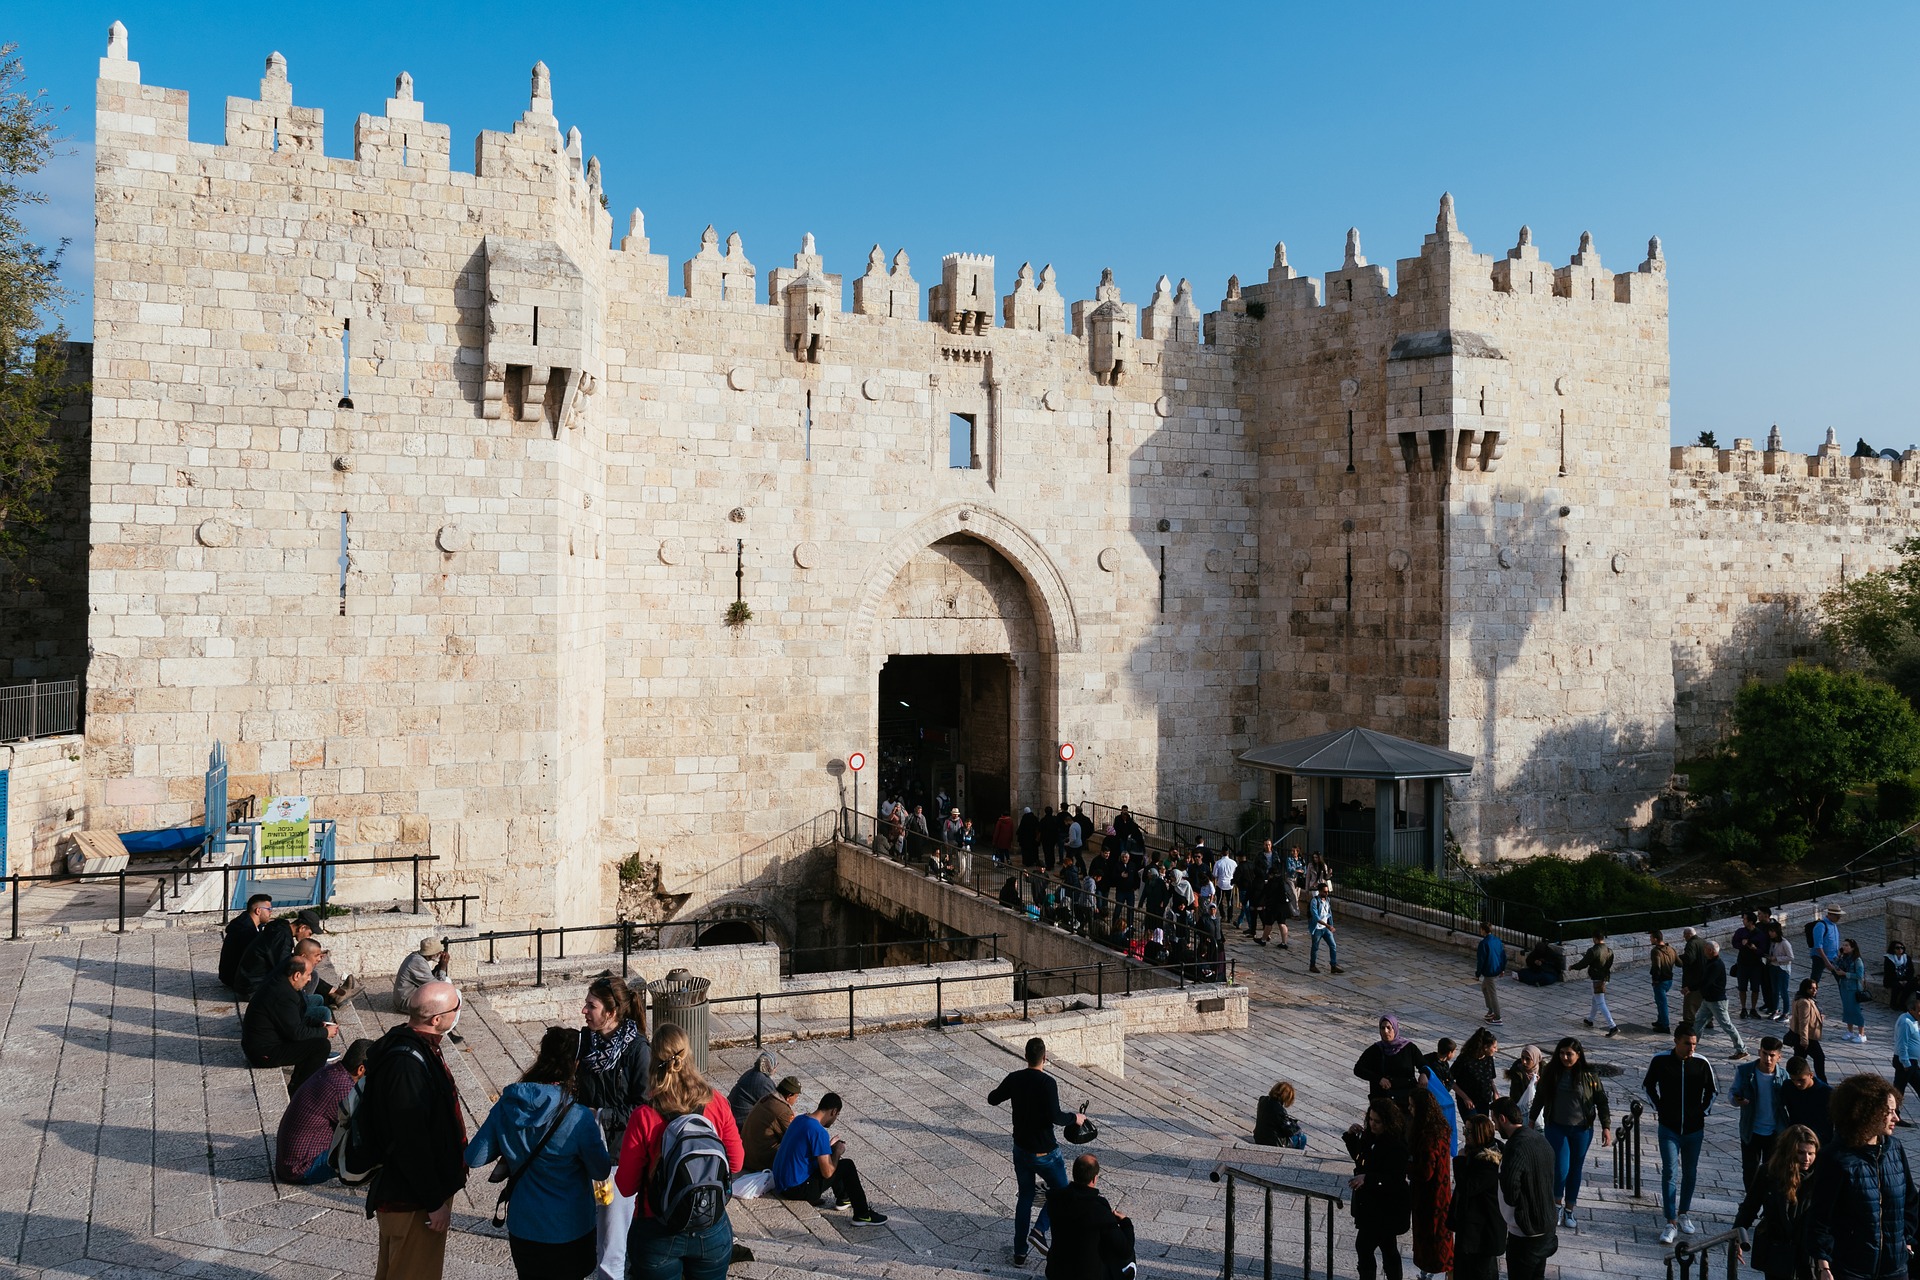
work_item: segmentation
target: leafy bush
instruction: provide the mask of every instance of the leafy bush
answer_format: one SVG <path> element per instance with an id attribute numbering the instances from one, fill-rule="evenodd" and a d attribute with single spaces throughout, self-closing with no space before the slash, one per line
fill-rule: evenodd
<path id="1" fill-rule="evenodd" d="M 1735 733 L 1730 745 L 1738 765 L 1736 789 L 1747 797 L 1775 796 L 1820 832 L 1838 809 L 1832 801 L 1850 791 L 1910 774 L 1920 763 L 1920 724 L 1911 705 L 1891 687 L 1860 675 L 1810 667 L 1795 667 L 1774 683 L 1750 682 L 1737 696 L 1734 711 Z"/>
<path id="2" fill-rule="evenodd" d="M 1690 908 L 1693 900 L 1605 853 L 1596 853 L 1578 861 L 1549 856 L 1538 858 L 1492 877 L 1484 884 L 1488 895 L 1504 901 L 1503 923 L 1528 931 L 1549 934 L 1557 933 L 1556 922 L 1604 916 L 1627 917 L 1610 923 L 1615 932 L 1637 927 L 1641 916 Z M 1575 925 L 1572 932 L 1579 937 L 1585 926 Z"/>
<path id="3" fill-rule="evenodd" d="M 640 852 L 635 852 L 618 862 L 618 872 L 621 883 L 628 884 L 639 880 L 644 872 Z"/>
<path id="4" fill-rule="evenodd" d="M 1878 820 L 1905 826 L 1920 810 L 1920 787 L 1909 778 L 1883 779 L 1877 786 L 1875 810 Z"/>
<path id="5" fill-rule="evenodd" d="M 1379 893 L 1407 904 L 1449 911 L 1465 915 L 1478 914 L 1482 905 L 1482 896 L 1477 886 L 1470 881 L 1446 879 L 1420 868 L 1392 868 L 1358 866 L 1337 868 L 1334 874 L 1343 887 L 1365 892 Z"/>

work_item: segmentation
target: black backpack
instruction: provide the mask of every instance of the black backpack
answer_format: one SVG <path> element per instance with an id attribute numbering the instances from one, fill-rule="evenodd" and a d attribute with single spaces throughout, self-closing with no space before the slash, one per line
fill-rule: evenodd
<path id="1" fill-rule="evenodd" d="M 701 1232 L 723 1219 L 731 1195 L 732 1175 L 727 1150 L 714 1125 L 703 1112 L 692 1112 L 666 1120 L 660 1143 L 660 1156 L 646 1193 L 654 1217 L 666 1231 L 676 1234 Z"/>

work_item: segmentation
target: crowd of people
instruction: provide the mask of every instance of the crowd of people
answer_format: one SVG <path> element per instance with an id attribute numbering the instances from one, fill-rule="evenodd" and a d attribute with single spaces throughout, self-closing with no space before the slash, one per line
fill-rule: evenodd
<path id="1" fill-rule="evenodd" d="M 324 919 L 309 909 L 279 920 L 262 894 L 227 928 L 219 975 L 245 1001 L 241 1047 L 252 1065 L 293 1069 L 276 1148 L 276 1177 L 296 1185 L 326 1182 L 375 1155 L 366 1204 L 378 1223 L 379 1277 L 440 1276 L 453 1198 L 474 1168 L 490 1165 L 517 1274 L 562 1279 L 723 1275 L 740 1255 L 724 1206 L 731 1195 L 768 1195 L 848 1211 L 852 1225 L 885 1223 L 835 1127 L 846 1102 L 830 1089 L 802 1107 L 803 1084 L 763 1055 L 724 1097 L 698 1073 L 683 1031 L 667 1024 L 648 1036 L 643 991 L 607 974 L 586 989 L 579 1027 L 547 1027 L 534 1060 L 470 1136 L 440 1042 L 456 1040 L 461 1006 L 443 943 L 428 937 L 394 975 L 394 1006 L 406 1019 L 380 1038 L 341 1046 L 332 1013 L 361 986 L 324 982 Z M 1893 1079 L 1865 1073 L 1828 1085 L 1818 993 L 1823 981 L 1838 986 L 1847 1041 L 1866 1042 L 1865 961 L 1832 907 L 1804 928 L 1809 973 L 1794 983 L 1795 952 L 1782 913 L 1748 915 L 1727 950 L 1687 928 L 1677 950 L 1656 930 L 1647 939 L 1653 1028 L 1673 1037 L 1639 1077 L 1659 1149 L 1663 1244 L 1700 1232 L 1691 1207 L 1710 1114 L 1723 1099 L 1737 1111 L 1743 1194 L 1734 1225 L 1768 1280 L 1894 1280 L 1920 1232 L 1920 1202 L 1896 1131 L 1906 1088 L 1920 1089 L 1920 988 L 1902 943 L 1889 942 L 1881 975 L 1888 999 L 1905 1009 L 1892 1031 Z M 1539 946 L 1510 967 L 1504 939 L 1487 923 L 1473 954 L 1486 1017 L 1461 1045 L 1446 1037 L 1424 1053 L 1388 1014 L 1352 1067 L 1369 1095 L 1362 1119 L 1344 1131 L 1359 1277 L 1401 1280 L 1403 1236 L 1421 1280 L 1456 1271 L 1468 1280 L 1495 1280 L 1503 1256 L 1511 1280 L 1540 1280 L 1562 1230 L 1579 1230 L 1584 1174 L 1593 1143 L 1612 1144 L 1613 1099 L 1580 1038 L 1564 1036 L 1548 1054 L 1529 1044 L 1502 1067 L 1500 983 L 1510 977 L 1542 987 L 1581 973 L 1591 988 L 1583 1023 L 1610 1038 L 1621 1029 L 1608 997 L 1617 957 L 1600 933 L 1570 966 Z M 1163 963 L 1203 963 L 1222 954 L 1227 920 L 1253 944 L 1291 948 L 1289 922 L 1302 918 L 1338 970 L 1326 866 L 1268 845 L 1243 861 L 1198 842 L 1150 854 L 1126 811 L 1096 839 L 1080 813 L 1050 815 L 1054 843 L 1012 835 L 1005 861 L 1045 870 L 1110 937 L 1144 929 Z M 1100 1194 L 1097 1156 L 1065 1161 L 1054 1131 L 1091 1143 L 1098 1126 L 1062 1106 L 1042 1040 L 986 1099 L 1012 1103 L 1013 1261 L 1045 1253 L 1048 1277 L 1132 1275 L 1132 1225 Z M 1309 1143 L 1294 1083 L 1281 1080 L 1258 1102 L 1255 1142 L 1298 1149 Z M 1699 1035 L 1725 1033 L 1736 1067 L 1724 1095 Z M 1749 1047 L 1739 1022 L 1771 1022 Z M 344 1158 L 343 1125 L 364 1146 Z"/>

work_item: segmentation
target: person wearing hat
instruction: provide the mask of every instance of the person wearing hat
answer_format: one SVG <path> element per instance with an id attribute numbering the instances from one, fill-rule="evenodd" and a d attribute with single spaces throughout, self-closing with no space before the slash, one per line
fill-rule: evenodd
<path id="1" fill-rule="evenodd" d="M 403 960 L 395 977 L 393 987 L 394 1011 L 402 1013 L 411 1013 L 419 991 L 429 983 L 448 981 L 449 955 L 444 939 L 429 936 L 422 939 L 417 950 Z M 456 1044 L 463 1042 L 458 1035 L 448 1032 L 447 1039 Z"/>
<path id="2" fill-rule="evenodd" d="M 782 1140 L 794 1117 L 794 1105 L 801 1093 L 801 1083 L 797 1077 L 788 1074 L 779 1081 L 772 1092 L 759 1099 L 748 1113 L 741 1132 L 745 1153 L 744 1172 L 770 1171 Z"/>
<path id="3" fill-rule="evenodd" d="M 1824 916 L 1815 920 L 1809 929 L 1810 961 L 1810 977 L 1821 983 L 1839 979 L 1842 973 L 1838 963 L 1841 941 L 1839 923 L 1844 917 L 1844 910 L 1835 904 L 1826 908 Z"/>

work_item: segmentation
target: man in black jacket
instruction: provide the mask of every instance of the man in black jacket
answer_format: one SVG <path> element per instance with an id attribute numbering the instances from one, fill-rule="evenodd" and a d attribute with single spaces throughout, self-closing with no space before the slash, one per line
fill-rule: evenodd
<path id="1" fill-rule="evenodd" d="M 1090 1153 L 1078 1156 L 1073 1164 L 1071 1185 L 1049 1191 L 1046 1206 L 1054 1226 L 1054 1237 L 1045 1272 L 1048 1280 L 1123 1280 L 1133 1274 L 1135 1258 L 1134 1230 L 1126 1215 L 1116 1212 L 1097 1189 L 1100 1168 L 1097 1158 Z"/>
<path id="2" fill-rule="evenodd" d="M 463 1157 L 466 1139 L 457 1088 L 441 1056 L 440 1043 L 459 1023 L 460 995 L 452 983 L 432 982 L 417 992 L 407 1023 L 386 1033 L 369 1054 L 363 1108 L 368 1108 L 364 1130 L 382 1153 L 382 1164 L 369 1185 L 367 1213 L 379 1219 L 376 1280 L 433 1280 L 442 1274 L 452 1198 L 465 1184 L 468 1172 Z"/>
<path id="3" fill-rule="evenodd" d="M 225 928 L 218 967 L 218 975 L 221 982 L 236 991 L 240 990 L 240 965 L 242 958 L 272 915 L 272 896 L 260 892 L 249 897 L 245 911 L 231 920 Z"/>
<path id="4" fill-rule="evenodd" d="M 1063 1112 L 1059 1104 L 1057 1082 L 1045 1070 L 1047 1054 L 1044 1040 L 1033 1036 L 1025 1046 L 1026 1069 L 1009 1073 L 988 1096 L 989 1106 L 1012 1100 L 1013 1156 L 1018 1185 L 1015 1220 L 1014 1264 L 1025 1265 L 1030 1242 L 1045 1253 L 1051 1218 L 1044 1202 L 1030 1236 L 1028 1226 L 1036 1191 L 1036 1178 L 1043 1178 L 1051 1190 L 1066 1186 L 1067 1178 L 1054 1133 L 1054 1126 L 1085 1122 L 1084 1114 Z"/>
<path id="5" fill-rule="evenodd" d="M 1717 1087 L 1711 1066 L 1695 1052 L 1699 1040 L 1691 1023 L 1683 1022 L 1675 1026 L 1673 1051 L 1653 1057 L 1643 1081 L 1643 1089 L 1656 1108 L 1666 1226 L 1659 1235 L 1662 1244 L 1672 1244 L 1680 1231 L 1692 1235 L 1698 1230 L 1689 1214 L 1705 1127 Z"/>
<path id="6" fill-rule="evenodd" d="M 1505 1145 L 1500 1170 L 1501 1195 L 1511 1223 L 1506 1251 L 1508 1280 L 1543 1280 L 1547 1260 L 1557 1251 L 1558 1210 L 1553 1201 L 1554 1153 L 1546 1138 L 1524 1124 L 1516 1101 L 1500 1097 L 1488 1112 Z"/>
<path id="7" fill-rule="evenodd" d="M 332 1022 L 319 1027 L 309 1024 L 304 989 L 312 978 L 309 964 L 294 957 L 283 962 L 280 977 L 263 982 L 248 1005 L 242 1024 L 241 1046 L 249 1064 L 261 1068 L 291 1066 L 295 1068 L 288 1092 L 297 1092 L 307 1079 L 325 1066 L 329 1055 L 330 1038 L 338 1033 Z"/>

